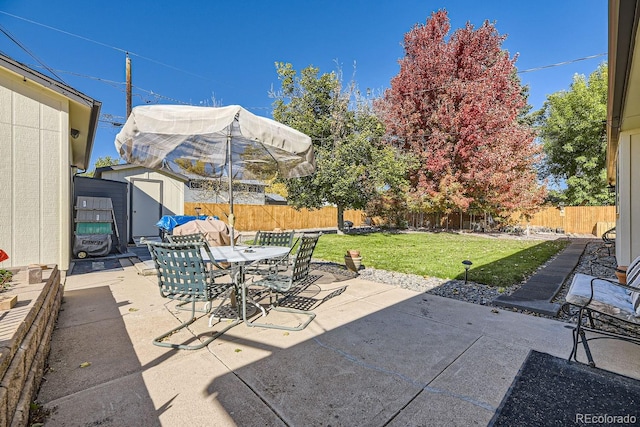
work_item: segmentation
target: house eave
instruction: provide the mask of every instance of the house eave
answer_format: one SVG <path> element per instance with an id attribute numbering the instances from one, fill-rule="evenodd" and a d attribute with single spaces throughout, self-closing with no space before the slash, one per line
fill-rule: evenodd
<path id="1" fill-rule="evenodd" d="M 98 124 L 101 107 L 101 102 L 94 99 L 62 83 L 4 55 L 0 54 L 0 66 L 20 77 L 25 82 L 30 81 L 44 88 L 52 91 L 69 99 L 69 132 L 73 129 L 78 131 L 75 138 L 69 134 L 69 140 L 72 147 L 72 154 L 71 165 L 85 171 L 90 163 L 90 158 Z"/>
<path id="2" fill-rule="evenodd" d="M 630 126 L 637 126 L 631 122 L 637 121 L 630 118 L 629 123 L 624 123 L 628 115 L 636 115 L 633 111 L 638 107 L 630 108 L 628 103 L 636 100 L 628 100 L 626 96 L 629 90 L 629 86 L 635 76 L 640 76 L 640 64 L 636 64 L 633 57 L 637 33 L 639 18 L 638 2 L 634 0 L 609 0 L 608 9 L 609 13 L 608 20 L 609 31 L 608 40 L 608 79 L 607 120 L 607 142 L 606 155 L 607 177 L 609 185 L 616 185 L 617 156 L 620 133 Z"/>

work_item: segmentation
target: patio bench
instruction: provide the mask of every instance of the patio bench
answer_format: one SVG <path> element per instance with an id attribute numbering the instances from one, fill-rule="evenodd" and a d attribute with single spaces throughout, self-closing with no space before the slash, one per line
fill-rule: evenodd
<path id="1" fill-rule="evenodd" d="M 579 343 L 583 344 L 589 365 L 596 366 L 588 342 L 597 338 L 608 337 L 640 344 L 640 255 L 629 266 L 627 272 L 627 284 L 623 284 L 613 279 L 597 277 L 579 273 L 575 274 L 566 297 L 566 302 L 562 308 L 566 314 L 575 314 L 577 322 L 573 330 L 573 345 L 569 360 L 573 358 L 576 362 Z M 587 338 L 585 331 L 591 331 L 601 336 Z"/>

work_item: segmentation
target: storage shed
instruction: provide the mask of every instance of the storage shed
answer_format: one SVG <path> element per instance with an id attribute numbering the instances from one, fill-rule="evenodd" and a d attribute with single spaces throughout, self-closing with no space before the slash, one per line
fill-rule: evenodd
<path id="1" fill-rule="evenodd" d="M 128 240 L 128 223 L 127 219 L 128 199 L 128 186 L 126 182 L 100 179 L 82 176 L 76 176 L 74 179 L 74 188 L 75 194 L 73 199 L 77 201 L 81 197 L 92 197 L 109 198 L 112 202 L 114 214 L 114 221 L 115 227 L 111 230 L 113 243 L 111 253 L 115 252 L 126 253 Z"/>
<path id="2" fill-rule="evenodd" d="M 159 170 L 151 170 L 140 166 L 125 164 L 97 168 L 93 177 L 128 183 L 128 191 L 127 210 L 129 214 L 127 239 L 130 244 L 141 237 L 160 237 L 160 229 L 155 225 L 163 215 L 184 215 L 184 201 L 185 189 L 188 178 L 181 175 Z"/>

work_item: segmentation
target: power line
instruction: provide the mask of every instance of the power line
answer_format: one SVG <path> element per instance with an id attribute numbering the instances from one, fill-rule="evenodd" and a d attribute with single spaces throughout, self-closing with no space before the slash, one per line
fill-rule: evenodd
<path id="1" fill-rule="evenodd" d="M 197 74 L 162 62 L 158 60 L 135 53 L 125 49 L 95 40 L 89 38 L 44 24 L 22 17 L 0 10 L 0 13 L 17 19 L 73 37 L 111 49 L 124 53 L 126 53 L 171 69 L 195 76 L 207 80 L 211 80 L 208 78 Z M 566 65 L 577 62 L 596 58 L 606 56 L 608 53 L 602 53 L 593 55 L 566 61 L 532 68 L 523 70 L 516 72 L 519 74 L 531 72 L 554 67 Z"/>
<path id="2" fill-rule="evenodd" d="M 141 55 L 119 47 L 111 45 L 41 23 L 0 10 L 2 14 L 54 31 L 89 42 L 120 52 L 129 54 L 162 66 L 197 77 L 207 80 L 211 80 L 210 79 L 187 70 L 181 69 L 146 56 Z M 37 61 L 44 68 L 54 75 L 61 81 L 66 84 L 54 71 L 71 74 L 79 77 L 97 80 L 114 86 L 119 85 L 125 85 L 125 83 L 113 81 L 93 76 L 85 75 L 68 71 L 54 70 L 49 67 L 39 59 L 5 29 L 0 25 L 0 31 Z M 552 64 L 517 71 L 517 75 L 565 65 L 581 61 L 597 58 L 607 55 L 607 52 L 598 54 Z M 173 102 L 186 105 L 193 105 L 192 103 L 179 100 L 148 90 L 134 86 L 138 91 L 146 93 L 157 99 L 162 99 Z M 272 107 L 244 107 L 251 110 L 267 110 Z M 432 88 L 409 93 L 430 92 L 439 88 Z M 147 104 L 151 102 L 138 94 L 137 96 L 141 98 Z"/>
<path id="3" fill-rule="evenodd" d="M 63 74 L 68 74 L 77 77 L 89 79 L 101 82 L 109 85 L 113 87 L 122 92 L 125 90 L 119 87 L 125 86 L 126 82 L 115 81 L 103 78 L 80 73 L 70 71 L 55 69 L 46 68 L 53 73 L 54 71 Z M 188 105 L 192 105 L 190 103 L 176 99 L 157 93 L 152 90 L 148 90 L 135 85 L 131 86 L 141 92 L 146 93 L 156 98 L 160 98 L 180 104 Z M 27 64 L 29 66 L 33 68 L 38 68 L 40 67 Z"/>
<path id="4" fill-rule="evenodd" d="M 605 56 L 608 54 L 606 53 L 601 53 L 599 54 L 593 55 L 562 62 L 528 69 L 517 71 L 517 74 L 521 74 L 560 66 L 567 65 L 573 63 Z M 415 91 L 405 92 L 401 95 L 408 95 L 429 92 L 439 90 L 448 87 L 451 81 L 445 85 L 435 88 L 423 89 Z M 491 80 L 491 78 L 485 77 L 480 79 L 474 80 L 473 83 L 482 82 L 482 81 Z M 464 81 L 463 83 L 469 83 Z"/>
<path id="5" fill-rule="evenodd" d="M 126 85 L 126 82 L 121 82 L 75 72 L 56 69 L 50 69 L 52 72 L 55 71 L 62 74 L 68 74 L 77 77 L 95 80 L 109 85 L 115 88 L 121 92 L 125 92 L 121 87 Z M 133 85 L 132 87 L 138 91 L 143 92 L 157 99 L 162 99 L 184 105 L 195 105 L 191 102 L 188 102 L 170 97 L 147 89 L 142 88 L 139 86 Z M 243 107 L 248 110 L 268 110 L 273 107 Z M 146 104 L 151 102 L 146 100 L 139 94 L 134 95 L 140 97 Z M 39 68 L 38 66 L 33 66 L 29 65 L 30 67 Z"/>
<path id="6" fill-rule="evenodd" d="M 123 93 L 125 92 L 124 86 L 126 85 L 126 82 L 116 81 L 90 75 L 65 70 L 55 69 L 51 69 L 47 67 L 28 64 L 24 64 L 32 68 L 45 68 L 53 73 L 55 72 L 63 74 L 68 74 L 76 77 L 89 79 L 104 83 Z M 188 102 L 163 95 L 152 90 L 145 89 L 135 85 L 131 86 L 136 90 L 145 93 L 156 99 L 161 99 L 178 104 L 187 105 L 195 105 L 191 102 Z M 116 126 L 122 126 L 127 117 L 119 116 L 112 116 L 124 119 L 121 121 L 113 121 L 103 117 L 100 121 L 106 123 L 110 123 Z M 248 110 L 268 110 L 273 107 L 243 107 Z M 138 93 L 133 96 L 139 97 L 146 105 L 152 102 Z M 103 116 L 111 116 L 106 114 Z"/>
<path id="7" fill-rule="evenodd" d="M 8 38 L 33 58 L 52 74 L 60 80 L 61 82 L 66 84 L 63 79 L 53 72 L 51 68 L 49 67 L 42 61 L 32 52 L 18 40 L 7 31 L 4 27 L 0 25 L 0 31 L 5 34 Z"/>
<path id="8" fill-rule="evenodd" d="M 149 61 L 165 67 L 191 75 L 206 80 L 211 80 L 211 79 L 189 71 L 185 70 L 139 54 L 137 54 L 128 50 L 111 45 L 98 41 L 73 33 L 63 30 L 44 24 L 25 18 L 0 10 L 0 13 L 29 23 L 35 25 L 70 36 L 92 43 L 114 50 L 124 53 L 128 53 L 141 59 Z"/>
<path id="9" fill-rule="evenodd" d="M 543 66 L 518 71 L 518 74 L 526 73 L 554 67 L 566 65 L 577 62 L 596 58 L 608 55 L 605 53 L 601 53 L 599 54 L 593 55 L 562 62 Z"/>

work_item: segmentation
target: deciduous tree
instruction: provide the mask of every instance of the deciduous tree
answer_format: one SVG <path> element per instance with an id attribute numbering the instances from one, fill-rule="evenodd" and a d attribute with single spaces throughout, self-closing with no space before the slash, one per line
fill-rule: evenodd
<path id="1" fill-rule="evenodd" d="M 410 174 L 413 205 L 416 209 L 444 212 L 473 208 L 495 213 L 507 210 L 534 211 L 544 198 L 545 190 L 539 185 L 534 165 L 539 160 L 540 148 L 534 142 L 535 134 L 531 128 L 519 120 L 527 107 L 526 95 L 516 75 L 515 60 L 501 46 L 505 37 L 498 34 L 494 25 L 486 22 L 476 30 L 470 23 L 454 32 L 448 40 L 450 25 L 446 10 L 432 13 L 425 25 L 417 25 L 404 36 L 405 55 L 400 61 L 400 71 L 391 81 L 391 86 L 376 106 L 386 126 L 390 143 L 418 157 L 420 163 Z"/>
<path id="2" fill-rule="evenodd" d="M 80 175 L 85 176 L 93 177 L 95 173 L 95 169 L 102 167 L 109 166 L 117 165 L 121 163 L 121 160 L 118 158 L 114 158 L 110 156 L 106 156 L 102 157 L 99 157 L 96 161 L 93 170 L 84 174 Z"/>
<path id="3" fill-rule="evenodd" d="M 584 75 L 575 75 L 568 91 L 557 92 L 548 96 L 543 108 L 537 112 L 537 122 L 546 157 L 543 171 L 560 184 L 562 190 L 557 193 L 557 199 L 568 205 L 602 205 L 613 204 L 615 195 L 608 191 L 606 176 L 605 159 L 606 142 L 605 125 L 607 106 L 607 96 L 608 72 L 606 64 L 602 64 L 586 79 Z M 562 188 L 563 182 L 567 188 Z"/>
<path id="4" fill-rule="evenodd" d="M 286 181 L 289 204 L 299 208 L 319 208 L 328 203 L 338 206 L 338 228 L 343 228 L 343 213 L 346 208 L 363 209 L 374 199 L 384 193 L 397 190 L 407 183 L 405 178 L 411 157 L 405 156 L 381 142 L 384 131 L 383 125 L 374 114 L 369 101 L 358 92 L 355 81 L 343 88 L 341 72 L 319 74 L 319 69 L 309 65 L 298 74 L 289 63 L 276 63 L 276 70 L 281 83 L 281 91 L 270 94 L 275 98 L 273 114 L 274 119 L 290 126 L 310 136 L 313 142 L 317 168 L 313 176 Z"/>

